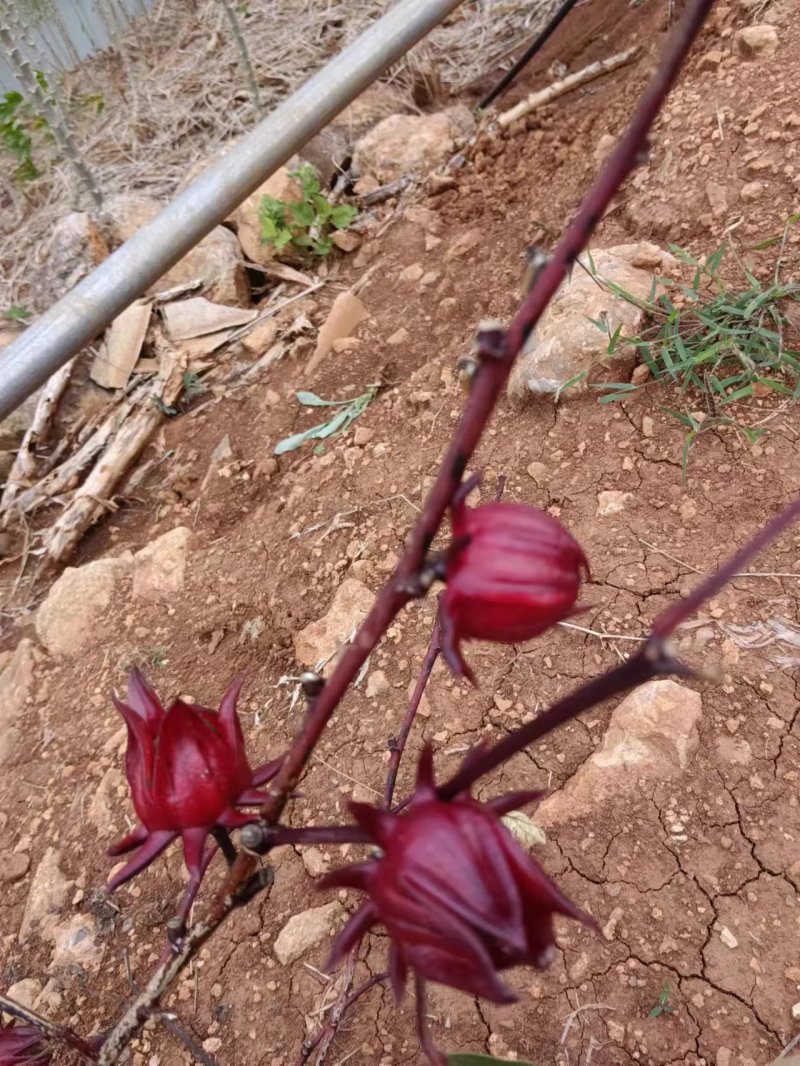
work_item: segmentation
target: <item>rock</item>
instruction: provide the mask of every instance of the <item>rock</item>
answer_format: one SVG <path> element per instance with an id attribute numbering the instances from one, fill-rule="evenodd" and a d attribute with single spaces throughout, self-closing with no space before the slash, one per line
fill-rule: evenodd
<path id="1" fill-rule="evenodd" d="M 49 968 L 51 973 L 64 969 L 74 972 L 76 966 L 84 971 L 97 972 L 101 965 L 103 953 L 102 948 L 98 943 L 96 925 L 91 915 L 74 915 L 64 922 L 55 926 L 52 934 L 54 949 Z"/>
<path id="2" fill-rule="evenodd" d="M 315 350 L 306 368 L 306 372 L 312 372 L 325 358 L 331 351 L 335 341 L 350 336 L 360 323 L 369 316 L 363 302 L 350 289 L 337 295 L 326 320 L 319 332 Z"/>
<path id="3" fill-rule="evenodd" d="M 711 208 L 712 214 L 715 218 L 724 217 L 728 210 L 727 190 L 726 186 L 712 180 L 706 183 L 705 190 L 707 199 Z"/>
<path id="4" fill-rule="evenodd" d="M 26 638 L 20 641 L 11 658 L 0 674 L 0 767 L 11 762 L 18 747 L 20 736 L 19 723 L 26 710 L 26 706 L 32 694 L 34 677 L 34 651 L 32 641 Z M 5 869 L 0 876 L 0 880 L 6 880 Z M 18 876 L 23 876 L 26 870 Z"/>
<path id="5" fill-rule="evenodd" d="M 417 204 L 413 204 L 405 208 L 404 213 L 404 218 L 413 223 L 420 226 L 425 232 L 431 235 L 438 236 L 443 232 L 443 224 L 440 215 L 430 209 Z"/>
<path id="6" fill-rule="evenodd" d="M 478 247 L 484 238 L 484 232 L 476 228 L 467 231 L 456 238 L 450 246 L 445 254 L 445 261 L 450 262 L 465 256 L 471 251 Z"/>
<path id="7" fill-rule="evenodd" d="M 762 182 L 755 180 L 744 185 L 740 191 L 740 197 L 743 202 L 752 202 L 760 199 L 763 194 L 764 187 Z"/>
<path id="8" fill-rule="evenodd" d="M 26 978 L 18 981 L 9 987 L 6 993 L 10 999 L 33 1011 L 36 1002 L 43 990 L 41 982 L 33 978 Z"/>
<path id="9" fill-rule="evenodd" d="M 348 578 L 341 583 L 325 615 L 293 635 L 296 660 L 308 667 L 315 668 L 318 663 L 328 660 L 324 672 L 327 676 L 332 670 L 332 659 L 349 638 L 353 631 L 362 621 L 372 606 L 374 599 L 373 593 L 361 582 L 353 578 Z"/>
<path id="10" fill-rule="evenodd" d="M 569 382 L 583 375 L 582 387 L 607 377 L 614 381 L 627 380 L 635 364 L 635 349 L 629 345 L 619 345 L 611 357 L 607 352 L 609 338 L 620 326 L 622 335 L 635 336 L 644 326 L 644 312 L 638 307 L 602 288 L 592 276 L 588 258 L 584 255 L 581 261 L 586 269 L 574 269 L 571 278 L 564 283 L 545 311 L 511 372 L 508 388 L 510 397 L 519 400 L 531 394 L 555 394 Z M 597 274 L 613 282 L 640 300 L 647 300 L 652 292 L 653 272 L 662 272 L 676 264 L 673 257 L 648 243 L 617 246 L 594 251 L 592 255 Z M 590 319 L 607 321 L 609 333 L 602 331 Z M 634 266 L 635 262 L 652 264 L 647 270 Z"/>
<path id="11" fill-rule="evenodd" d="M 715 49 L 707 52 L 700 58 L 699 65 L 699 70 L 716 70 L 722 62 L 725 56 L 724 52 Z"/>
<path id="12" fill-rule="evenodd" d="M 386 342 L 388 346 L 399 346 L 406 343 L 409 337 L 409 333 L 406 327 L 401 327 L 389 337 Z"/>
<path id="13" fill-rule="evenodd" d="M 406 175 L 423 176 L 449 159 L 455 151 L 458 143 L 474 130 L 474 121 L 470 112 L 463 104 L 444 111 L 426 115 L 391 115 L 380 122 L 354 145 L 353 166 L 359 174 L 372 174 L 380 183 L 388 183 Z"/>
<path id="14" fill-rule="evenodd" d="M 746 59 L 764 58 L 771 56 L 776 52 L 778 45 L 778 34 L 774 26 L 765 23 L 747 26 L 737 31 L 734 37 L 735 45 L 739 54 Z"/>
<path id="15" fill-rule="evenodd" d="M 162 535 L 134 555 L 132 593 L 133 599 L 151 602 L 168 603 L 183 588 L 185 577 L 189 544 L 193 532 L 187 527 L 179 526 Z"/>
<path id="16" fill-rule="evenodd" d="M 598 497 L 597 515 L 601 517 L 608 517 L 619 513 L 625 509 L 627 502 L 633 498 L 633 493 L 614 490 L 599 492 Z"/>
<path id="17" fill-rule="evenodd" d="M 56 923 L 55 917 L 66 903 L 73 883 L 66 879 L 60 868 L 60 853 L 52 847 L 48 847 L 33 876 L 25 909 L 18 937 L 20 943 L 25 943 L 32 932 L 36 931 L 44 938 L 51 936 Z"/>
<path id="18" fill-rule="evenodd" d="M 88 821 L 95 827 L 101 837 L 111 836 L 115 828 L 115 820 L 112 814 L 112 806 L 115 802 L 117 797 L 117 791 L 125 782 L 122 772 L 113 766 L 107 770 L 99 784 L 96 792 L 89 805 L 87 812 Z"/>
<path id="19" fill-rule="evenodd" d="M 301 857 L 305 867 L 310 876 L 315 877 L 321 876 L 327 872 L 328 864 L 320 847 L 310 846 L 303 849 L 301 853 Z"/>
<path id="20" fill-rule="evenodd" d="M 257 324 L 246 334 L 242 338 L 241 343 L 247 352 L 256 356 L 264 354 L 271 346 L 276 338 L 278 330 L 278 323 L 274 317 L 265 319 Z"/>
<path id="21" fill-rule="evenodd" d="M 157 292 L 191 281 L 200 281 L 204 287 L 204 295 L 214 302 L 237 305 L 249 303 L 250 290 L 245 268 L 241 261 L 241 250 L 235 235 L 224 227 L 218 226 L 202 240 L 182 259 L 156 282 L 148 291 Z M 121 244 L 154 218 L 165 205 L 156 200 L 136 194 L 121 194 L 107 199 L 104 209 L 115 244 Z"/>
<path id="22" fill-rule="evenodd" d="M 398 281 L 415 283 L 421 280 L 424 274 L 424 267 L 419 263 L 415 263 L 403 269 L 398 276 Z"/>
<path id="23" fill-rule="evenodd" d="M 37 611 L 35 622 L 37 636 L 48 651 L 56 655 L 74 655 L 97 644 L 99 625 L 107 609 L 116 598 L 119 585 L 130 573 L 133 557 L 129 551 L 122 556 L 94 561 L 77 568 L 66 568 L 51 588 L 46 598 Z"/>
<path id="24" fill-rule="evenodd" d="M 547 468 L 545 464 L 540 462 L 533 462 L 528 465 L 527 470 L 528 475 L 532 478 L 539 488 L 549 480 L 549 476 Z"/>
<path id="25" fill-rule="evenodd" d="M 594 160 L 598 165 L 603 163 L 613 150 L 618 140 L 609 133 L 604 133 L 600 138 L 594 150 L 593 155 Z"/>
<path id="26" fill-rule="evenodd" d="M 19 881 L 26 875 L 30 867 L 30 856 L 24 852 L 19 853 L 4 851 L 0 853 L 0 883 L 9 884 Z"/>
<path id="27" fill-rule="evenodd" d="M 274 951 L 282 965 L 287 966 L 298 959 L 309 950 L 331 935 L 336 925 L 345 912 L 338 902 L 334 901 L 322 907 L 312 908 L 291 917 L 281 930 L 274 942 Z"/>
<path id="28" fill-rule="evenodd" d="M 98 227 L 89 215 L 81 212 L 74 212 L 65 216 L 56 223 L 48 242 L 43 265 L 38 273 L 44 282 L 44 292 L 41 296 L 50 304 L 61 298 L 109 256 L 110 250 Z"/>
<path id="29" fill-rule="evenodd" d="M 389 690 L 390 686 L 385 674 L 383 670 L 375 670 L 370 675 L 367 682 L 366 691 L 367 698 L 373 698 L 384 693 Z"/>
<path id="30" fill-rule="evenodd" d="M 720 939 L 725 946 L 732 950 L 736 949 L 738 946 L 738 940 L 727 926 L 723 926 L 720 931 Z"/>
<path id="31" fill-rule="evenodd" d="M 357 250 L 361 245 L 361 238 L 355 233 L 338 230 L 331 234 L 331 239 L 334 245 L 340 250 L 348 254 Z"/>
<path id="32" fill-rule="evenodd" d="M 281 167 L 263 182 L 236 210 L 233 215 L 239 242 L 246 258 L 255 264 L 268 265 L 276 256 L 274 245 L 261 241 L 261 226 L 259 218 L 259 209 L 262 197 L 268 195 L 285 203 L 298 202 L 303 198 L 302 190 L 295 180 L 290 177 L 290 172 L 301 166 L 304 161 L 294 156 L 287 164 Z"/>
<path id="33" fill-rule="evenodd" d="M 545 827 L 600 813 L 611 798 L 629 792 L 640 793 L 644 782 L 663 782 L 678 779 L 689 764 L 699 745 L 698 723 L 701 713 L 701 698 L 699 694 L 671 680 L 655 680 L 647 683 L 627 696 L 612 714 L 608 730 L 599 749 L 595 751 L 563 788 L 545 799 L 537 809 L 536 822 Z M 617 805 L 616 817 L 622 816 Z"/>
<path id="34" fill-rule="evenodd" d="M 654 421 L 652 417 L 646 414 L 642 419 L 642 433 L 644 437 L 651 438 L 654 436 Z"/>

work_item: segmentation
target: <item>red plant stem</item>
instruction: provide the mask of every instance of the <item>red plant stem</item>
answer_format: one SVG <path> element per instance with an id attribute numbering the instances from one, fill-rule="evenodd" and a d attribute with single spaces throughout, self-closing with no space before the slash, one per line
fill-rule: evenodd
<path id="1" fill-rule="evenodd" d="M 612 671 L 590 681 L 556 703 L 532 721 L 504 737 L 497 745 L 485 751 L 479 751 L 466 760 L 455 776 L 438 789 L 441 799 L 451 799 L 486 774 L 549 732 L 610 697 L 624 693 L 652 678 L 669 674 L 691 675 L 692 671 L 671 656 L 664 641 L 684 621 L 721 588 L 753 558 L 800 516 L 800 497 L 789 505 L 770 523 L 718 570 L 707 578 L 687 597 L 670 606 L 655 619 L 648 639 L 636 655 Z"/>
<path id="2" fill-rule="evenodd" d="M 480 338 L 482 360 L 460 423 L 399 564 L 358 631 L 352 644 L 344 651 L 330 679 L 315 700 L 278 773 L 266 789 L 271 795 L 260 811 L 261 821 L 275 826 L 331 716 L 368 657 L 403 606 L 414 596 L 423 593 L 419 578 L 426 557 L 511 370 L 515 358 L 623 182 L 639 160 L 652 125 L 693 42 L 713 4 L 713 0 L 692 0 L 631 120 L 630 126 L 589 192 L 547 267 L 543 271 L 505 334 L 488 334 Z M 251 856 L 240 855 L 229 875 L 222 892 L 234 891 L 254 867 Z"/>
<path id="3" fill-rule="evenodd" d="M 5 1013 L 36 1029 L 47 1039 L 66 1045 L 81 1055 L 85 1061 L 96 1062 L 98 1057 L 96 1046 L 80 1037 L 69 1027 L 56 1024 L 41 1016 L 32 1010 L 3 995 L 0 995 L 0 1014 Z"/>
<path id="4" fill-rule="evenodd" d="M 433 668 L 441 652 L 440 609 L 441 599 L 440 593 L 439 605 L 427 651 L 420 670 L 405 717 L 391 752 L 383 804 L 386 810 L 391 809 L 399 766 L 420 704 Z"/>
<path id="5" fill-rule="evenodd" d="M 376 985 L 387 979 L 389 971 L 384 971 L 373 976 L 344 998 L 340 997 L 339 1001 L 332 1007 L 332 1016 L 329 1020 L 320 1030 L 313 1039 L 304 1044 L 297 1061 L 297 1066 L 302 1066 L 310 1057 L 316 1049 L 323 1041 L 332 1039 L 345 1013 L 368 991 Z M 357 956 L 360 943 L 353 950 L 353 959 Z M 349 986 L 345 983 L 342 988 L 349 992 Z M 321 1049 L 320 1056 L 324 1055 L 326 1048 Z"/>
<path id="6" fill-rule="evenodd" d="M 270 832 L 270 842 L 272 846 L 293 845 L 365 843 L 371 843 L 372 839 L 365 831 L 356 826 L 341 826 L 299 827 L 277 826 Z"/>

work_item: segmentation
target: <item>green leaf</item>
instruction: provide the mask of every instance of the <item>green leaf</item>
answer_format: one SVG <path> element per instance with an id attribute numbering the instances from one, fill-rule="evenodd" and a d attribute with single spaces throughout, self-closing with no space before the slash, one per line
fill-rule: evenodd
<path id="1" fill-rule="evenodd" d="M 293 241 L 292 232 L 287 229 L 282 229 L 275 234 L 274 243 L 276 251 L 280 251 Z"/>
<path id="2" fill-rule="evenodd" d="M 531 1062 L 520 1060 L 506 1060 L 479 1053 L 455 1053 L 447 1055 L 447 1066 L 492 1066 L 492 1064 L 503 1066 L 533 1066 Z"/>
<path id="3" fill-rule="evenodd" d="M 304 202 L 296 202 L 289 205 L 291 213 L 295 220 L 299 225 L 309 227 L 314 224 L 316 216 L 314 208 L 311 204 Z"/>
<path id="4" fill-rule="evenodd" d="M 543 829 L 537 825 L 528 815 L 521 811 L 513 811 L 501 817 L 502 823 L 521 844 L 527 848 L 531 848 L 537 845 L 542 845 L 546 843 L 546 835 Z"/>
<path id="5" fill-rule="evenodd" d="M 2 317 L 8 320 L 15 321 L 25 321 L 31 317 L 31 312 L 17 305 L 13 305 L 4 312 L 3 313 Z"/>
<path id="6" fill-rule="evenodd" d="M 339 205 L 331 210 L 330 220 L 334 227 L 338 229 L 346 229 L 354 222 L 358 214 L 357 208 L 349 205 Z"/>
<path id="7" fill-rule="evenodd" d="M 335 401 L 326 401 L 322 399 L 314 393 L 309 391 L 297 391 L 296 397 L 300 403 L 306 406 L 328 406 L 337 402 Z"/>
<path id="8" fill-rule="evenodd" d="M 304 431 L 292 435 L 283 439 L 276 444 L 273 450 L 273 455 L 280 455 L 298 449 L 305 443 L 310 440 L 315 439 L 320 436 L 320 431 L 325 428 L 326 424 L 320 424 Z"/>
<path id="9" fill-rule="evenodd" d="M 652 1008 L 647 1017 L 656 1018 L 660 1016 L 664 1012 L 664 1008 L 660 1003 Z"/>

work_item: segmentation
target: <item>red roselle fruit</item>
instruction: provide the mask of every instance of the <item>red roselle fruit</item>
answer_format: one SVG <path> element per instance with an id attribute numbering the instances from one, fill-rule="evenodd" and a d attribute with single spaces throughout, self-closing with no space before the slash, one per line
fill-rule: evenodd
<path id="1" fill-rule="evenodd" d="M 476 681 L 460 650 L 461 639 L 478 639 L 507 643 L 525 642 L 578 611 L 575 606 L 584 572 L 589 573 L 588 561 L 581 547 L 556 519 L 533 506 L 500 501 L 468 509 L 464 499 L 476 482 L 471 479 L 455 496 L 452 509 L 453 540 L 446 564 L 446 588 L 442 602 L 442 649 L 445 660 L 455 673 Z"/>
<path id="2" fill-rule="evenodd" d="M 205 850 L 207 836 L 215 827 L 238 828 L 253 818 L 235 807 L 260 805 L 267 796 L 255 789 L 275 775 L 280 767 L 280 759 L 252 771 L 247 759 L 241 727 L 235 707 L 242 681 L 234 681 L 224 696 L 218 712 L 176 699 L 166 710 L 140 672 L 134 669 L 130 675 L 126 702 L 113 698 L 128 727 L 126 774 L 140 825 L 128 836 L 108 850 L 110 855 L 119 855 L 139 847 L 137 854 L 109 881 L 109 889 L 115 889 L 145 868 L 178 836 L 182 837 L 185 862 L 196 888 L 212 849 Z"/>
<path id="3" fill-rule="evenodd" d="M 523 851 L 500 820 L 500 815 L 538 797 L 540 793 L 516 793 L 482 805 L 466 793 L 449 802 L 437 799 L 430 748 L 421 757 L 415 792 L 405 812 L 399 815 L 356 802 L 350 805 L 354 817 L 381 849 L 382 857 L 333 872 L 323 879 L 323 885 L 353 887 L 368 893 L 369 899 L 356 913 L 334 943 L 332 965 L 339 961 L 376 922 L 384 925 L 390 938 L 390 974 L 396 997 L 400 999 L 409 967 L 419 978 L 436 982 L 497 1002 L 512 1002 L 516 997 L 498 976 L 500 971 L 523 963 L 543 969 L 554 955 L 553 917 L 556 913 L 594 925 L 592 920 L 566 899 L 529 854 Z"/>
<path id="4" fill-rule="evenodd" d="M 52 1054 L 42 1041 L 42 1037 L 38 1030 L 31 1026 L 13 1024 L 7 1028 L 0 1025 L 0 1066 L 45 1066 L 52 1059 Z"/>

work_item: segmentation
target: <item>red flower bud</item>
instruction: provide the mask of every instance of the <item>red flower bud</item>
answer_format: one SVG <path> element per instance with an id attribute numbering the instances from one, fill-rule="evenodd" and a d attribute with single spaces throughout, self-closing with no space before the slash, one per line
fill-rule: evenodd
<path id="1" fill-rule="evenodd" d="M 464 498 L 475 483 L 467 482 L 454 500 L 452 511 L 453 544 L 447 562 L 447 584 L 442 603 L 442 628 L 443 656 L 456 674 L 475 680 L 458 647 L 462 639 L 481 639 L 504 643 L 525 642 L 577 611 L 575 607 L 583 571 L 588 572 L 588 563 L 581 547 L 553 517 L 530 505 L 496 502 L 468 509 Z"/>
<path id="2" fill-rule="evenodd" d="M 45 1066 L 52 1059 L 52 1053 L 43 1043 L 41 1034 L 34 1027 L 25 1025 L 13 1025 L 6 1027 L 0 1026 L 0 1066 Z"/>
<path id="3" fill-rule="evenodd" d="M 238 806 L 260 805 L 267 797 L 254 788 L 269 780 L 278 771 L 281 759 L 253 771 L 247 759 L 241 727 L 235 707 L 242 681 L 235 681 L 226 692 L 218 712 L 176 700 L 166 710 L 140 672 L 134 669 L 130 675 L 126 703 L 113 696 L 117 708 L 125 720 L 128 731 L 126 771 L 134 806 L 142 824 L 108 851 L 112 855 L 120 855 L 137 847 L 141 850 L 109 881 L 109 889 L 115 889 L 149 865 L 179 834 L 182 838 L 186 865 L 196 887 L 214 848 L 205 848 L 207 835 L 216 827 L 238 828 L 253 818 L 234 809 Z"/>
<path id="4" fill-rule="evenodd" d="M 516 793 L 483 806 L 466 793 L 447 803 L 437 799 L 430 748 L 421 757 L 416 790 L 405 812 L 399 816 L 359 802 L 351 804 L 352 814 L 383 852 L 382 857 L 331 873 L 323 881 L 325 885 L 356 887 L 370 896 L 340 934 L 334 946 L 332 963 L 340 960 L 374 923 L 383 923 L 391 939 L 390 972 L 396 996 L 401 997 L 408 968 L 424 980 L 434 981 L 495 1002 L 511 1002 L 516 996 L 498 977 L 500 971 L 524 963 L 543 969 L 554 954 L 553 913 L 595 924 L 566 899 L 529 854 L 522 850 L 500 820 L 500 815 L 534 799 L 539 793 Z"/>

